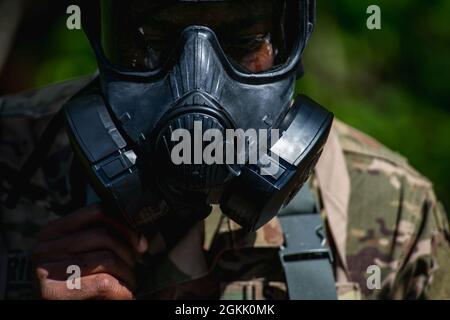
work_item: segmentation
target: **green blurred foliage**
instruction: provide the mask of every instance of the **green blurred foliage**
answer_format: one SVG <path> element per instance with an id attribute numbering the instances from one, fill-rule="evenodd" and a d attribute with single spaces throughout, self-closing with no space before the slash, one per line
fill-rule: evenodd
<path id="1" fill-rule="evenodd" d="M 37 65 L 37 69 L 33 80 L 34 86 L 38 87 L 87 74 L 95 72 L 96 68 L 96 62 L 88 42 L 83 32 L 78 30 L 69 31 L 65 26 L 66 22 L 63 18 L 56 25 L 51 32 L 43 50 L 46 54 L 44 59 Z"/>
<path id="2" fill-rule="evenodd" d="M 318 12 L 318 23 L 313 37 L 306 51 L 304 60 L 306 72 L 305 79 L 298 81 L 298 91 L 306 93 L 333 111 L 338 118 L 374 137 L 384 144 L 408 158 L 410 163 L 434 182 L 435 188 L 446 208 L 450 208 L 448 193 L 450 189 L 450 99 L 449 95 L 450 73 L 450 1 L 444 0 L 423 1 L 415 0 L 380 1 L 368 0 L 340 0 L 326 1 L 319 1 Z M 372 4 L 380 5 L 382 12 L 382 30 L 369 31 L 366 26 L 366 8 Z"/>
<path id="3" fill-rule="evenodd" d="M 338 118 L 363 131 L 407 157 L 411 164 L 433 181 L 441 201 L 449 208 L 450 170 L 450 100 L 449 96 L 450 70 L 450 0 L 431 0 L 427 1 L 411 0 L 382 1 L 368 0 L 318 0 L 318 25 L 306 51 L 304 59 L 306 74 L 298 83 L 298 91 L 309 95 L 335 113 Z M 46 53 L 35 73 L 33 84 L 39 86 L 95 71 L 95 62 L 90 48 L 81 31 L 68 31 L 65 27 L 65 18 L 61 17 L 42 48 Z M 378 3 L 382 11 L 382 30 L 369 31 L 366 26 L 367 6 Z"/>

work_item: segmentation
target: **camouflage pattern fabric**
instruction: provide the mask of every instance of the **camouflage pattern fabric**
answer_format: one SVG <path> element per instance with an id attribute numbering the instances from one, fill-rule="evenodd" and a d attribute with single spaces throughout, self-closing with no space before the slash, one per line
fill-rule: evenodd
<path id="1" fill-rule="evenodd" d="M 450 237 L 449 224 L 444 210 L 435 197 L 431 183 L 409 166 L 406 160 L 355 129 L 336 120 L 328 143 L 310 184 L 320 202 L 335 261 L 336 288 L 340 299 L 450 299 Z M 147 256 L 137 268 L 140 287 L 137 298 L 148 299 L 286 299 L 287 295 L 283 272 L 278 256 L 278 249 L 283 243 L 283 233 L 279 222 L 276 218 L 255 233 L 244 233 L 238 225 L 222 215 L 216 206 L 209 218 L 196 226 L 168 253 Z M 82 201 L 73 194 L 74 182 L 71 166 L 73 156 L 65 133 L 61 131 L 42 168 L 36 175 L 16 208 L 12 211 L 0 204 L 0 293 L 7 299 L 28 299 L 33 297 L 33 289 L 31 268 L 27 257 L 35 244 L 37 232 L 48 223 L 82 207 Z M 0 160 L 1 166 L 0 203 L 3 199 L 17 175 L 17 171 L 28 157 L 50 119 L 68 99 L 91 81 L 91 77 L 55 85 L 22 94 L 0 98 Z M 381 272 L 381 289 L 369 289 L 367 282 L 369 276 L 367 269 L 371 266 L 377 266 Z M 7 277 L 6 289 L 2 287 L 5 272 Z"/>

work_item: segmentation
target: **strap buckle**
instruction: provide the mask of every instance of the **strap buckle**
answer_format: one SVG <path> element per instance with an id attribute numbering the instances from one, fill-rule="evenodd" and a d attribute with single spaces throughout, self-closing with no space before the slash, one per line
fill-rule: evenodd
<path id="1" fill-rule="evenodd" d="M 322 218 L 309 188 L 306 184 L 291 204 L 282 210 L 279 214 L 279 220 L 285 236 L 285 242 L 279 251 L 280 260 L 284 270 L 290 299 L 301 300 L 337 300 L 337 294 L 332 264 L 333 260 L 332 254 L 328 248 Z"/>
<path id="2" fill-rule="evenodd" d="M 319 214 L 297 214 L 299 215 L 279 216 L 279 219 L 283 229 L 285 237 L 285 243 L 281 248 L 280 253 L 285 261 L 293 261 L 305 259 L 312 259 L 327 258 L 332 264 L 333 258 L 330 251 L 326 246 L 326 237 L 324 233 L 324 228 Z"/>

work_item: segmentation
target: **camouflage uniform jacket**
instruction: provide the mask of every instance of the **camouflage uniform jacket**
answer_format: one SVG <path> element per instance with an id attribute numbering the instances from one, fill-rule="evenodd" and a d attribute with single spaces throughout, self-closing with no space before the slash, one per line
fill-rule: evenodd
<path id="1" fill-rule="evenodd" d="M 310 183 L 318 198 L 326 225 L 333 254 L 337 293 L 340 299 L 385 299 L 450 298 L 450 267 L 449 224 L 444 210 L 436 199 L 430 182 L 410 167 L 405 159 L 387 149 L 371 138 L 340 122 L 336 121 L 323 155 Z M 207 220 L 199 224 L 171 251 L 155 259 L 140 281 L 142 298 L 169 299 L 185 298 L 268 299 L 286 299 L 286 286 L 277 251 L 283 243 L 283 234 L 277 218 L 255 233 L 247 234 L 215 208 Z M 36 233 L 48 223 L 82 206 L 82 202 L 72 196 L 71 189 L 73 176 L 70 169 L 73 156 L 65 133 L 61 132 L 43 166 L 33 179 L 32 185 L 23 190 L 24 195 L 14 211 L 0 205 L 0 296 L 9 299 L 32 298 L 31 266 L 27 258 L 35 243 Z M 90 79 L 80 79 L 17 95 L 0 98 L 0 162 L 7 164 L 0 167 L 1 176 L 8 178 L 0 183 L 0 201 L 4 199 L 9 183 L 33 149 L 49 120 L 71 96 L 87 84 Z M 371 289 L 367 287 L 368 267 L 375 265 L 381 269 L 381 289 Z"/>

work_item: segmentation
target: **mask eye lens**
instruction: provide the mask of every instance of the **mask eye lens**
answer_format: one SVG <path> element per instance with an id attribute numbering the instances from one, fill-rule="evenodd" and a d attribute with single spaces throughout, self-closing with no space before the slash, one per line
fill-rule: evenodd
<path id="1" fill-rule="evenodd" d="M 285 64 L 293 53 L 294 44 L 299 38 L 301 20 L 298 14 L 300 0 L 254 0 L 191 2 L 176 2 L 134 0 L 127 2 L 116 0 L 102 0 L 102 45 L 106 56 L 112 64 L 133 71 L 143 72 L 156 70 L 162 67 L 170 56 L 182 31 L 192 25 L 206 26 L 214 31 L 221 47 L 230 61 L 242 72 L 251 74 L 268 72 Z"/>

